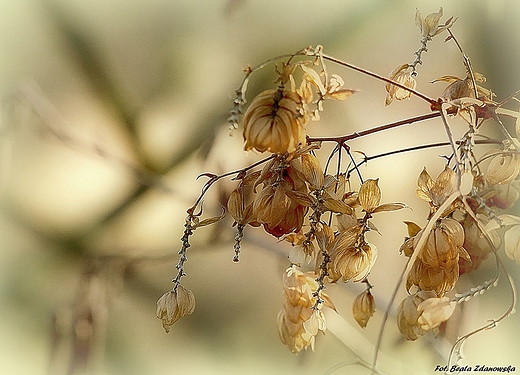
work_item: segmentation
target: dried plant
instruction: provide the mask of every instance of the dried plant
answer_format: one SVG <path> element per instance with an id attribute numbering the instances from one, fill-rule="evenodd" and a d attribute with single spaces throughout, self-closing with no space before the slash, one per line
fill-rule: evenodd
<path id="1" fill-rule="evenodd" d="M 192 312 L 194 307 L 193 294 L 181 285 L 190 237 L 197 228 L 215 223 L 225 215 L 203 219 L 202 201 L 207 191 L 221 179 L 231 177 L 237 184 L 227 199 L 227 211 L 232 216 L 236 230 L 233 261 L 238 261 L 245 229 L 256 228 L 292 244 L 288 267 L 283 276 L 282 308 L 278 316 L 278 328 L 282 342 L 294 353 L 315 345 L 315 336 L 327 328 L 322 306 L 334 307 L 325 291 L 329 283 L 365 283 L 367 287 L 353 302 L 353 317 L 364 328 L 375 311 L 375 300 L 370 291 L 369 275 L 377 259 L 378 250 L 369 240 L 369 232 L 378 230 L 371 219 L 381 213 L 391 217 L 392 212 L 408 207 L 403 203 L 383 203 L 379 180 L 363 177 L 362 165 L 370 160 L 404 152 L 447 145 L 451 146 L 451 154 L 439 162 L 440 173 L 434 180 L 426 169 L 418 174 L 416 194 L 428 204 L 429 213 L 422 224 L 407 222 L 408 234 L 399 252 L 409 259 L 386 311 L 371 369 L 376 371 L 379 346 L 389 312 L 404 279 L 408 295 L 398 307 L 397 326 L 405 339 L 414 340 L 438 327 L 450 318 L 458 305 L 483 292 L 498 281 L 499 272 L 504 272 L 511 291 L 510 307 L 498 318 L 480 329 L 462 336 L 453 346 L 449 363 L 458 363 L 462 343 L 477 332 L 491 327 L 513 312 L 516 301 L 515 287 L 502 262 L 499 228 L 508 227 L 503 239 L 506 257 L 520 263 L 520 218 L 503 212 L 514 204 L 519 197 L 520 149 L 520 113 L 503 107 L 510 102 L 518 102 L 518 92 L 498 103 L 492 90 L 477 85 L 485 82 L 485 77 L 475 71 L 452 31 L 456 18 L 441 22 L 443 8 L 423 18 L 417 9 L 415 21 L 420 31 L 420 46 L 412 62 L 401 64 L 385 77 L 325 54 L 322 46 L 304 48 L 296 53 L 274 57 L 245 70 L 245 76 L 235 95 L 229 121 L 231 131 L 242 127 L 245 150 L 269 155 L 246 168 L 222 174 L 204 173 L 208 179 L 195 203 L 188 210 L 174 287 L 158 301 L 158 314 L 167 332 L 177 319 Z M 309 137 L 306 128 L 319 119 L 327 100 L 347 100 L 357 91 L 344 87 L 344 80 L 336 73 L 330 74 L 331 66 L 347 68 L 381 81 L 387 93 L 384 105 L 416 95 L 428 105 L 430 113 L 339 137 Z M 349 142 L 381 131 L 432 119 L 439 117 L 446 133 L 446 142 L 420 145 L 373 156 L 351 152 Z M 447 82 L 438 98 L 430 98 L 417 90 L 418 66 L 430 40 L 444 34 L 446 42 L 455 42 L 462 56 L 467 77 L 443 76 L 432 82 Z M 496 265 L 496 277 L 466 291 L 455 290 L 461 274 L 478 271 L 480 264 L 488 258 L 494 258 Z M 277 87 L 263 91 L 247 103 L 247 89 L 250 77 L 261 69 L 274 65 Z M 504 139 L 480 138 L 482 125 L 488 119 L 504 133 Z M 465 134 L 457 140 L 451 133 L 450 122 L 457 117 L 463 119 L 467 127 Z M 324 169 L 318 157 L 325 142 L 335 146 Z M 503 116 L 516 118 L 516 129 L 512 134 L 501 121 Z M 479 155 L 479 144 L 494 144 L 496 148 Z M 334 172 L 329 172 L 329 163 L 335 156 L 338 162 Z"/>
<path id="2" fill-rule="evenodd" d="M 512 214 L 510 210 L 520 197 L 520 112 L 505 107 L 520 102 L 518 91 L 499 101 L 491 89 L 483 87 L 487 79 L 475 70 L 452 30 L 457 20 L 452 17 L 443 22 L 443 8 L 424 17 L 417 9 L 414 20 L 420 31 L 420 44 L 411 62 L 400 63 L 386 77 L 326 54 L 322 46 L 310 46 L 295 52 L 274 57 L 244 69 L 244 77 L 235 93 L 228 121 L 230 134 L 241 128 L 244 151 L 263 155 L 261 159 L 243 168 L 223 173 L 203 173 L 198 177 L 207 179 L 193 205 L 187 209 L 179 255 L 172 281 L 173 287 L 157 300 L 157 316 L 167 334 L 178 320 L 195 312 L 195 293 L 182 285 L 191 239 L 197 229 L 216 224 L 228 214 L 232 217 L 234 230 L 233 261 L 239 262 L 242 243 L 250 230 L 262 231 L 280 240 L 278 246 L 285 247 L 288 260 L 282 279 L 281 307 L 277 319 L 280 340 L 293 354 L 316 346 L 316 335 L 327 330 L 325 308 L 336 310 L 327 291 L 328 284 L 363 283 L 364 290 L 352 300 L 352 316 L 363 329 L 369 324 L 377 304 L 369 278 L 378 257 L 378 249 L 371 240 L 372 231 L 381 234 L 374 221 L 375 216 L 391 221 L 392 212 L 410 208 L 406 203 L 384 201 L 378 175 L 366 176 L 363 167 L 374 160 L 436 147 L 450 147 L 450 154 L 439 159 L 436 178 L 426 169 L 410 172 L 418 176 L 416 186 L 409 187 L 426 203 L 428 213 L 421 224 L 406 220 L 403 230 L 404 242 L 394 253 L 407 259 L 384 312 L 371 364 L 362 359 L 357 363 L 379 374 L 378 359 L 382 338 L 392 307 L 397 306 L 396 325 L 404 338 L 413 341 L 430 332 L 436 333 L 445 322 L 449 321 L 461 304 L 480 295 L 498 283 L 499 275 L 503 274 L 510 291 L 510 303 L 506 310 L 483 326 L 463 335 L 454 342 L 448 357 L 448 368 L 461 361 L 463 343 L 473 335 L 491 328 L 514 312 L 517 297 L 514 283 L 504 264 L 504 256 L 520 265 L 520 217 Z M 426 113 L 340 136 L 309 136 L 308 128 L 319 122 L 327 101 L 343 101 L 355 96 L 357 90 L 346 87 L 344 79 L 331 69 L 346 69 L 378 80 L 385 95 L 384 106 L 416 96 L 425 104 Z M 437 118 L 439 131 L 445 133 L 445 142 L 425 143 L 374 154 L 353 150 L 350 144 L 359 138 Z M 444 35 L 446 42 L 455 44 L 462 58 L 465 76 L 444 75 L 432 81 L 439 89 L 439 97 L 433 98 L 420 92 L 419 70 L 430 41 Z M 49 102 L 34 99 L 34 91 L 26 90 L 20 94 L 42 118 L 53 135 L 71 146 L 92 151 L 92 147 L 73 139 L 56 124 L 61 121 Z M 234 184 L 225 201 L 221 215 L 211 216 L 204 211 L 203 202 L 208 191 L 223 179 L 230 179 Z M 112 157 L 109 151 L 95 145 L 95 154 L 124 166 L 144 185 L 172 192 L 155 174 Z M 274 86 L 248 99 L 248 87 L 251 76 L 264 69 L 272 69 Z M 465 290 L 457 284 L 463 275 L 479 272 L 486 261 L 495 267 L 495 276 Z M 466 125 L 464 134 L 456 139 L 450 129 L 455 118 Z M 111 259 L 120 269 L 117 276 L 140 259 Z M 493 138 L 483 132 L 484 121 L 501 131 L 502 138 Z M 515 129 L 509 129 L 503 122 L 504 117 L 516 121 Z M 96 280 L 102 272 L 88 272 L 88 281 Z M 399 290 L 408 293 L 402 301 L 396 301 Z"/>

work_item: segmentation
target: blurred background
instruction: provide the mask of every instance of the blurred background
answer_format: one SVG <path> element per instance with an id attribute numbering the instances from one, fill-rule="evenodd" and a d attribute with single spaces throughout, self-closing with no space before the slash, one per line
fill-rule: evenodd
<path id="1" fill-rule="evenodd" d="M 372 235 L 380 256 L 370 278 L 378 309 L 366 329 L 359 329 L 351 315 L 352 298 L 364 289 L 362 285 L 335 285 L 328 289 L 339 313 L 328 314 L 328 333 L 318 336 L 316 350 L 293 355 L 277 338 L 276 316 L 281 304 L 281 279 L 290 245 L 247 228 L 239 263 L 233 263 L 231 218 L 197 231 L 192 238 L 183 284 L 194 292 L 198 304 L 194 314 L 177 322 L 167 336 L 156 316 L 156 300 L 171 287 L 187 207 L 192 205 L 205 181 L 195 179 L 202 172 L 220 173 L 246 166 L 261 156 L 243 152 L 240 128 L 230 137 L 226 121 L 234 94 L 243 77 L 242 68 L 276 55 L 294 52 L 309 45 L 322 44 L 328 54 L 386 76 L 398 65 L 413 61 L 421 40 L 414 19 L 416 6 L 424 16 L 444 6 L 444 20 L 451 16 L 460 17 L 453 29 L 477 71 L 485 75 L 499 101 L 520 88 L 520 3 L 515 0 L 406 1 L 346 0 L 311 1 L 249 0 L 3 0 L 0 6 L 0 93 L 2 100 L 0 133 L 0 366 L 5 374 L 343 374 L 369 373 L 360 363 L 371 360 L 383 312 L 406 260 L 397 254 L 406 232 L 405 219 L 424 224 L 427 205 L 414 196 L 416 180 L 424 165 L 434 177 L 441 171 L 443 148 L 375 160 L 363 169 L 364 178 L 380 178 L 384 202 L 406 202 L 413 210 L 385 214 L 374 220 L 383 236 Z M 436 365 L 445 363 L 453 339 L 483 325 L 486 319 L 499 317 L 512 300 L 504 277 L 497 287 L 463 305 L 444 334 L 424 337 L 413 343 L 401 340 L 392 315 L 385 330 L 379 366 L 385 373 L 432 373 Z M 342 135 L 430 111 L 418 98 L 384 107 L 385 85 L 329 63 L 329 71 L 341 75 L 349 88 L 361 90 L 345 102 L 326 103 L 321 122 L 309 124 L 310 135 Z M 470 339 L 465 346 L 465 365 L 519 366 L 518 353 L 520 321 L 518 313 L 494 328 Z M 434 120 L 352 142 L 351 147 L 369 155 L 445 139 L 441 122 Z M 455 45 L 440 36 L 431 43 L 419 69 L 418 89 L 433 97 L 440 95 L 445 85 L 427 83 L 443 75 L 464 76 L 465 72 Z M 212 189 L 205 200 L 206 215 L 218 215 L 224 198 L 235 185 L 224 180 Z M 274 85 L 272 65 L 252 77 L 248 97 Z M 485 264 L 478 274 L 462 277 L 458 285 L 464 291 L 493 276 L 493 264 Z M 506 265 L 518 283 L 518 266 L 506 258 Z M 454 120 L 454 132 L 459 135 L 465 128 Z M 494 135 L 491 122 L 484 130 Z M 406 295 L 402 286 L 398 301 Z"/>

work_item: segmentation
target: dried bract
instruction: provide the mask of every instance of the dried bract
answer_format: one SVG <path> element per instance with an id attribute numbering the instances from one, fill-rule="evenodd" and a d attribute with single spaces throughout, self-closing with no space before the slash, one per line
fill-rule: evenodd
<path id="1" fill-rule="evenodd" d="M 172 290 L 164 294 L 157 302 L 157 317 L 162 320 L 162 325 L 167 334 L 175 322 L 184 316 L 192 314 L 195 308 L 195 299 L 193 294 L 190 290 L 186 289 L 181 285 L 178 285 L 176 290 Z"/>
<path id="2" fill-rule="evenodd" d="M 463 98 L 475 98 L 475 93 L 472 76 L 468 74 L 465 78 L 461 78 L 449 75 L 440 77 L 430 83 L 441 82 L 446 82 L 450 83 L 444 90 L 440 96 L 448 100 L 451 100 Z M 488 90 L 476 84 L 477 94 L 481 97 L 485 97 L 491 100 L 493 94 Z M 481 83 L 486 82 L 485 76 L 474 71 L 473 75 L 475 82 Z"/>

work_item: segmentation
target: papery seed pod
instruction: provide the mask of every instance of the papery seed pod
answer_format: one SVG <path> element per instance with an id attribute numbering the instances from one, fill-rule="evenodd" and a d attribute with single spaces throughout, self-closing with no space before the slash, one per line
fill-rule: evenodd
<path id="1" fill-rule="evenodd" d="M 406 87 L 411 89 L 415 89 L 417 84 L 415 80 L 412 75 L 412 68 L 409 64 L 404 64 L 399 66 L 390 73 L 389 77 L 390 79 L 399 83 Z M 393 99 L 400 100 L 409 99 L 412 94 L 411 92 L 395 85 L 387 83 L 385 87 L 387 94 L 385 101 L 385 105 L 390 105 Z"/>
<path id="2" fill-rule="evenodd" d="M 422 290 L 434 291 L 439 295 L 446 293 L 452 290 L 459 277 L 459 273 L 458 258 L 457 262 L 453 262 L 449 266 L 431 267 L 427 265 L 419 258 L 417 258 L 414 263 L 407 277 L 406 287 L 409 292 L 414 284 Z"/>
<path id="3" fill-rule="evenodd" d="M 316 334 L 325 329 L 325 321 L 322 312 L 313 308 L 316 301 L 315 291 L 317 291 L 318 285 L 315 280 L 317 275 L 309 272 L 305 273 L 301 272 L 297 267 L 293 265 L 285 270 L 283 278 L 282 308 L 278 314 L 277 322 L 279 335 L 281 340 L 292 352 L 297 353 L 304 349 L 313 348 Z M 325 301 L 323 305 L 334 308 L 329 298 L 325 293 L 321 292 L 321 296 Z"/>
<path id="4" fill-rule="evenodd" d="M 492 158 L 484 175 L 486 182 L 491 185 L 506 184 L 515 179 L 520 174 L 520 156 L 515 152 L 504 152 Z"/>
<path id="5" fill-rule="evenodd" d="M 356 321 L 361 327 L 365 328 L 369 320 L 375 312 L 375 301 L 373 296 L 368 289 L 357 295 L 353 302 L 352 309 L 353 315 Z"/>
<path id="6" fill-rule="evenodd" d="M 454 262 L 458 262 L 459 256 L 462 254 L 467 257 L 466 251 L 462 248 L 464 241 L 464 231 L 460 223 L 453 219 L 444 217 L 428 235 L 426 242 L 417 256 L 429 267 L 450 267 Z M 422 235 L 422 231 L 415 237 L 414 248 L 416 247 Z"/>
<path id="7" fill-rule="evenodd" d="M 430 298 L 436 298 L 437 294 L 432 291 L 423 291 L 418 292 L 415 294 L 407 296 L 400 304 L 397 311 L 397 323 L 400 333 L 408 340 L 414 340 L 428 332 L 417 322 L 421 314 L 417 309 L 422 302 Z"/>
<path id="8" fill-rule="evenodd" d="M 331 251 L 331 266 L 335 272 L 341 274 L 343 281 L 351 280 L 355 282 L 361 281 L 368 275 L 372 268 L 377 257 L 377 248 L 372 245 L 365 244 L 359 248 L 338 246 L 333 245 L 333 251 Z"/>
<path id="9" fill-rule="evenodd" d="M 267 90 L 261 93 L 252 101 L 245 114 L 243 122 L 244 126 L 243 136 L 245 141 L 245 151 L 255 149 L 260 152 L 268 151 L 274 153 L 283 154 L 287 152 L 292 152 L 300 145 L 305 144 L 305 131 L 306 118 L 302 113 L 302 100 L 298 94 L 289 90 L 277 89 L 279 90 Z"/>
<path id="10" fill-rule="evenodd" d="M 423 331 L 429 331 L 438 327 L 442 323 L 448 320 L 454 312 L 456 306 L 456 302 L 452 301 L 447 297 L 437 298 L 436 296 L 425 300 L 416 307 L 419 314 L 417 321 Z"/>
<path id="11" fill-rule="evenodd" d="M 175 322 L 186 315 L 192 314 L 195 308 L 195 299 L 193 294 L 190 290 L 186 289 L 181 285 L 178 285 L 177 290 L 172 290 L 164 294 L 157 302 L 157 317 L 162 320 L 162 325 L 167 334 Z"/>
<path id="12" fill-rule="evenodd" d="M 478 226 L 472 218 L 468 216 L 464 221 L 462 225 L 463 225 L 465 237 L 464 242 L 464 247 L 469 254 L 470 260 L 460 256 L 459 263 L 459 274 L 461 275 L 472 271 L 478 268 L 481 264 L 494 250 L 492 246 L 485 237 Z M 495 247 L 500 244 L 500 238 L 496 232 L 490 231 L 488 235 Z"/>

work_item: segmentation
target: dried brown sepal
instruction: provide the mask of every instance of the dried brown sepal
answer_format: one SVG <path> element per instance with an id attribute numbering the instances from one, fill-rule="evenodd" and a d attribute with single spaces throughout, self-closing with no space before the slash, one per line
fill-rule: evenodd
<path id="1" fill-rule="evenodd" d="M 326 209 L 327 210 L 335 213 L 346 214 L 350 214 L 354 211 L 353 210 L 349 205 L 342 201 L 334 199 L 325 199 L 323 203 L 323 205 Z"/>
<path id="2" fill-rule="evenodd" d="M 400 210 L 408 207 L 406 204 L 402 203 L 385 203 L 376 207 L 372 212 L 373 213 L 384 212 L 388 212 Z"/>

